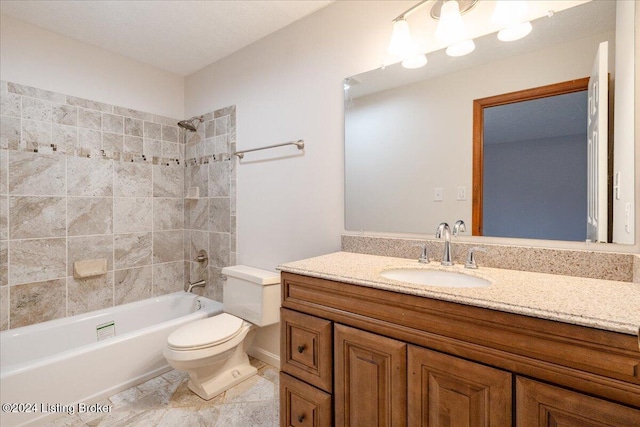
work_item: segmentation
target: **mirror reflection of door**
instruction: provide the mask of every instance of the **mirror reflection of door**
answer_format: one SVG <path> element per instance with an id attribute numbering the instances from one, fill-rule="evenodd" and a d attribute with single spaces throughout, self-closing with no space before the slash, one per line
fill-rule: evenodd
<path id="1" fill-rule="evenodd" d="M 556 240 L 583 241 L 587 240 L 587 164 L 588 78 L 474 100 L 473 209 L 473 235 L 487 235 L 499 237 L 530 238 Z"/>

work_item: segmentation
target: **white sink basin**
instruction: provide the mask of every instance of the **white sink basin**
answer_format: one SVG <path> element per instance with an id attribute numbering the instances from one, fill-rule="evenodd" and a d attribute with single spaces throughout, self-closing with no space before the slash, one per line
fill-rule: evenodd
<path id="1" fill-rule="evenodd" d="M 488 280 L 455 272 L 414 269 L 406 269 L 394 269 L 383 271 L 380 276 L 388 279 L 415 284 L 422 285 L 459 288 L 480 287 L 485 287 L 491 284 Z"/>

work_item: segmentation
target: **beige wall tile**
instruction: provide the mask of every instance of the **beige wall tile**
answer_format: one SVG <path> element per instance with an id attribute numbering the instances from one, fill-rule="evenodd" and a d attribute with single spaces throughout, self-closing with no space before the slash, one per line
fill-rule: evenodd
<path id="1" fill-rule="evenodd" d="M 153 231 L 168 230 L 174 230 L 183 229 L 184 223 L 184 201 L 182 199 L 153 198 Z"/>
<path id="2" fill-rule="evenodd" d="M 153 265 L 153 295 L 156 296 L 162 295 L 183 290 L 184 278 L 184 262 L 181 260 L 176 262 L 157 264 Z"/>
<path id="3" fill-rule="evenodd" d="M 213 267 L 224 267 L 229 265 L 230 247 L 230 233 L 217 233 L 213 232 L 209 234 L 210 245 L 209 254 L 209 265 Z"/>
<path id="4" fill-rule="evenodd" d="M 183 230 L 178 230 L 176 231 L 171 231 L 153 232 L 153 263 L 162 263 L 182 260 L 183 250 Z"/>
<path id="5" fill-rule="evenodd" d="M 115 180 L 114 185 L 114 195 L 117 197 L 150 197 L 152 194 L 152 166 L 146 163 L 126 162 L 116 162 L 114 165 Z"/>
<path id="6" fill-rule="evenodd" d="M 18 149 L 21 141 L 22 130 L 21 129 L 21 119 L 16 117 L 0 116 L 0 148 L 7 149 L 9 148 L 14 149 Z"/>
<path id="7" fill-rule="evenodd" d="M 162 128 L 162 141 L 173 142 L 179 142 L 178 139 L 178 128 L 175 126 L 171 126 L 163 125 Z"/>
<path id="8" fill-rule="evenodd" d="M 64 196 L 66 193 L 66 174 L 65 170 L 66 160 L 66 156 L 58 155 L 49 155 L 38 153 L 11 151 L 9 153 L 9 193 L 15 195 L 31 195 Z"/>
<path id="9" fill-rule="evenodd" d="M 67 104 L 84 108 L 94 110 L 110 113 L 113 111 L 113 106 L 103 103 L 99 102 L 71 96 L 67 96 L 66 99 Z"/>
<path id="10" fill-rule="evenodd" d="M 58 103 L 65 103 L 66 99 L 66 95 L 41 89 L 10 82 L 6 82 L 8 83 L 8 92 L 41 99 Z"/>
<path id="11" fill-rule="evenodd" d="M 8 240 L 0 240 L 0 286 L 7 286 L 8 284 Z"/>
<path id="12" fill-rule="evenodd" d="M 209 197 L 228 197 L 230 193 L 230 181 L 229 162 L 212 162 L 208 164 L 209 170 L 209 182 L 208 186 L 209 192 Z"/>
<path id="13" fill-rule="evenodd" d="M 63 153 L 73 153 L 73 149 L 78 145 L 78 132 L 77 127 L 64 125 L 52 124 L 52 144 L 56 144 L 56 151 Z"/>
<path id="14" fill-rule="evenodd" d="M 152 230 L 152 198 L 124 198 L 118 197 L 114 199 L 114 233 L 121 233 L 147 232 Z"/>
<path id="15" fill-rule="evenodd" d="M 189 228 L 193 230 L 209 230 L 209 198 L 203 198 L 196 200 L 188 200 L 185 206 L 185 214 L 189 216 Z"/>
<path id="16" fill-rule="evenodd" d="M 78 131 L 78 148 L 82 148 L 92 150 L 100 150 L 102 145 L 102 132 L 98 130 L 95 130 L 79 128 Z"/>
<path id="17" fill-rule="evenodd" d="M 77 107 L 61 104 L 54 104 L 52 108 L 52 119 L 53 123 L 77 127 L 78 123 L 78 109 Z"/>
<path id="18" fill-rule="evenodd" d="M 112 114 L 104 113 L 102 119 L 102 131 L 106 132 L 118 134 L 124 134 L 124 117 L 120 115 L 116 115 Z"/>
<path id="19" fill-rule="evenodd" d="M 8 164 L 9 151 L 5 149 L 0 149 L 0 195 L 4 195 L 8 194 Z"/>
<path id="20" fill-rule="evenodd" d="M 114 288 L 114 303 L 117 305 L 137 301 L 151 297 L 152 283 L 152 266 L 143 267 L 123 270 L 116 270 L 114 274 L 115 279 Z"/>
<path id="21" fill-rule="evenodd" d="M 153 165 L 153 197 L 175 197 L 182 198 L 183 196 L 184 182 L 184 174 L 185 168 L 181 165 L 172 166 L 158 165 Z M 201 190 L 200 196 L 203 197 L 204 195 Z"/>
<path id="22" fill-rule="evenodd" d="M 78 125 L 79 127 L 98 131 L 102 129 L 102 113 L 98 111 L 81 108 L 78 108 Z"/>
<path id="23" fill-rule="evenodd" d="M 143 137 L 143 120 L 128 117 L 124 117 L 124 134 L 139 137 Z"/>
<path id="24" fill-rule="evenodd" d="M 209 223 L 209 230 L 216 232 L 230 232 L 230 201 L 228 197 L 223 198 L 211 198 L 209 205 L 210 220 Z"/>
<path id="25" fill-rule="evenodd" d="M 52 122 L 52 102 L 40 99 L 28 97 L 22 97 L 22 118 L 25 119 L 41 121 L 46 122 Z"/>
<path id="26" fill-rule="evenodd" d="M 102 149 L 109 152 L 117 151 L 118 153 L 123 151 L 123 134 L 118 134 L 103 132 L 102 139 Z"/>
<path id="27" fill-rule="evenodd" d="M 58 237 L 66 237 L 66 199 L 62 197 L 20 196 L 11 196 L 9 199 L 10 239 L 16 239 Z"/>
<path id="28" fill-rule="evenodd" d="M 0 115 L 14 117 L 21 117 L 21 96 L 16 94 L 5 92 L 2 93 L 0 93 Z"/>
<path id="29" fill-rule="evenodd" d="M 87 196 L 104 197 L 113 195 L 113 161 L 109 160 L 74 157 L 69 157 L 67 165 L 68 173 L 68 196 Z"/>
<path id="30" fill-rule="evenodd" d="M 22 118 L 22 142 L 26 144 L 26 149 L 34 149 L 39 147 L 37 146 L 47 145 L 51 145 L 51 133 L 52 125 L 50 121 L 48 122 L 29 120 Z"/>
<path id="31" fill-rule="evenodd" d="M 10 293 L 10 327 L 14 328 L 55 319 L 65 317 L 66 313 L 66 283 L 65 279 L 58 279 L 43 282 L 33 283 L 11 286 Z"/>
<path id="32" fill-rule="evenodd" d="M 113 230 L 113 198 L 84 197 L 69 197 L 67 204 L 67 228 L 69 236 L 93 235 L 102 234 L 110 234 Z"/>
<path id="33" fill-rule="evenodd" d="M 116 269 L 122 269 L 150 265 L 152 262 L 152 235 L 149 231 L 148 233 L 114 234 L 114 264 Z"/>
<path id="34" fill-rule="evenodd" d="M 148 121 L 145 121 L 143 127 L 143 134 L 144 138 L 147 138 L 155 140 L 162 140 L 162 125 Z"/>
<path id="35" fill-rule="evenodd" d="M 86 313 L 92 311 L 112 307 L 114 298 L 113 271 L 106 274 L 90 278 L 80 279 L 76 279 L 72 277 L 67 278 L 68 296 L 68 316 Z"/>
<path id="36" fill-rule="evenodd" d="M 147 138 L 143 138 L 143 151 L 144 157 L 145 155 L 149 161 L 154 157 L 158 157 L 158 158 L 162 157 L 162 143 L 160 140 L 156 140 Z"/>
<path id="37" fill-rule="evenodd" d="M 8 197 L 3 194 L 0 198 L 0 240 L 4 240 L 8 239 L 8 206 L 9 204 Z"/>
<path id="38" fill-rule="evenodd" d="M 9 286 L 0 286 L 0 331 L 8 330 L 9 324 L 9 293 L 8 295 L 9 290 Z"/>
<path id="39" fill-rule="evenodd" d="M 55 238 L 51 239 L 17 240 L 11 241 L 9 252 L 9 281 L 10 285 L 23 283 L 36 282 L 65 277 L 66 273 L 66 239 L 62 238 Z"/>

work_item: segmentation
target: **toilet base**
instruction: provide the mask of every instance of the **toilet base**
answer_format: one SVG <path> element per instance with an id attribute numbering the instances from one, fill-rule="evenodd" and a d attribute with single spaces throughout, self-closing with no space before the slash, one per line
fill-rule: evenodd
<path id="1" fill-rule="evenodd" d="M 248 357 L 247 359 L 247 363 L 239 366 L 235 366 L 225 371 L 220 372 L 213 378 L 208 381 L 197 383 L 191 377 L 188 382 L 188 388 L 205 400 L 210 400 L 232 387 L 249 378 L 257 373 L 257 369 L 249 364 Z"/>

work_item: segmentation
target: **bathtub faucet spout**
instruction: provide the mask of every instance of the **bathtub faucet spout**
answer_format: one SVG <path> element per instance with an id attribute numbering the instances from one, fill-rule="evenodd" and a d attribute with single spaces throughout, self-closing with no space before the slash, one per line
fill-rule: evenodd
<path id="1" fill-rule="evenodd" d="M 193 288 L 198 287 L 203 287 L 203 289 L 206 285 L 206 281 L 204 280 L 200 280 L 189 284 L 187 291 L 189 293 L 193 291 Z"/>

